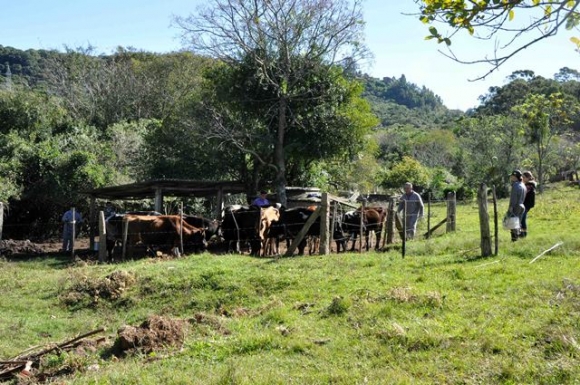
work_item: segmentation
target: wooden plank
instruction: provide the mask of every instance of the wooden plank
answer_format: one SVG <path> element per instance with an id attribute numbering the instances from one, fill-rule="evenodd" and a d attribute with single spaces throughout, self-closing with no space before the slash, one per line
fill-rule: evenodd
<path id="1" fill-rule="evenodd" d="M 430 230 L 429 233 L 425 233 L 424 236 L 426 237 L 430 237 L 432 233 L 440 227 L 447 222 L 447 218 L 445 218 Z"/>
<path id="2" fill-rule="evenodd" d="M 286 252 L 284 256 L 292 256 L 297 247 L 303 239 L 314 222 L 320 216 L 321 208 L 319 207 L 312 213 L 301 230 L 299 232 Z"/>

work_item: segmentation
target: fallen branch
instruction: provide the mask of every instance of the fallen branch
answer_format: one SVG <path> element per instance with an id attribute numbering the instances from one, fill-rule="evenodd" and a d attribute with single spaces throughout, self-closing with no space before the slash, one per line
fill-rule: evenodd
<path id="1" fill-rule="evenodd" d="M 530 264 L 534 263 L 537 260 L 544 255 L 553 250 L 559 247 L 563 244 L 563 242 L 559 242 L 550 248 L 544 251 L 533 259 L 533 260 L 530 261 Z"/>
<path id="2" fill-rule="evenodd" d="M 64 349 L 68 346 L 87 337 L 106 331 L 106 328 L 99 328 L 99 329 L 86 333 L 72 339 L 43 350 L 37 353 L 32 354 L 28 356 L 21 357 L 20 355 L 17 359 L 36 359 L 46 354 L 58 349 Z"/>

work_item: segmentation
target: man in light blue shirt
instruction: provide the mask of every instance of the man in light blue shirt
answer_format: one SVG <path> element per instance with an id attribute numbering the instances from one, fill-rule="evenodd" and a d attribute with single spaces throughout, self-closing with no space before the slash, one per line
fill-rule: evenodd
<path id="1" fill-rule="evenodd" d="M 413 190 L 413 185 L 408 181 L 404 186 L 404 194 L 401 196 L 397 211 L 402 212 L 406 204 L 406 215 L 405 219 L 406 237 L 408 239 L 413 239 L 416 234 L 416 229 L 418 220 L 423 217 L 424 205 L 421 196 Z"/>
<path id="2" fill-rule="evenodd" d="M 70 209 L 64 213 L 61 220 L 64 224 L 63 231 L 63 241 L 62 252 L 69 252 L 72 250 L 73 240 L 73 225 L 75 230 L 78 230 L 80 224 L 83 220 L 79 211 L 74 210 L 74 217 L 73 214 L 73 209 Z M 74 231 L 75 237 L 78 235 L 78 231 Z"/>
<path id="3" fill-rule="evenodd" d="M 261 191 L 260 192 L 260 196 L 259 196 L 252 201 L 252 205 L 255 206 L 260 207 L 269 206 L 270 204 L 269 200 L 266 198 L 267 194 L 267 192 L 263 190 Z"/>

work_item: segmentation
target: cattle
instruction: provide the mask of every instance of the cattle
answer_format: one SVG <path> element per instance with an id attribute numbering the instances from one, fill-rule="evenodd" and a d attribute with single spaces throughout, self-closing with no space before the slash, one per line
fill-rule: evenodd
<path id="1" fill-rule="evenodd" d="M 280 218 L 280 212 L 278 208 L 272 207 L 266 207 L 260 209 L 260 222 L 258 232 L 258 234 L 262 244 L 261 250 L 261 255 L 264 256 L 268 255 L 268 251 L 267 242 L 271 239 L 270 230 L 273 224 L 279 222 Z"/>
<path id="2" fill-rule="evenodd" d="M 259 231 L 261 218 L 261 209 L 254 206 L 247 207 L 243 206 L 232 206 L 225 209 L 224 218 L 222 222 L 222 234 L 227 248 L 227 252 L 234 250 L 231 245 L 235 244 L 235 251 L 240 253 L 243 245 L 249 244 L 250 248 L 250 254 L 254 256 L 259 256 L 262 242 L 259 235 Z"/>
<path id="3" fill-rule="evenodd" d="M 140 243 L 152 250 L 155 248 L 165 248 L 171 250 L 175 255 L 179 255 L 178 248 L 182 237 L 184 247 L 191 247 L 196 252 L 202 249 L 205 241 L 204 230 L 193 226 L 183 221 L 181 217 L 177 215 L 147 216 L 129 215 L 123 220 L 128 222 L 128 231 L 127 248 Z"/>
<path id="4" fill-rule="evenodd" d="M 287 209 L 283 208 L 280 211 L 280 218 L 278 222 L 274 222 L 271 226 L 269 236 L 275 239 L 276 243 L 276 252 L 277 252 L 280 240 L 285 239 L 288 249 L 291 242 L 298 234 L 305 224 L 308 219 L 318 207 L 316 206 L 311 206 L 307 208 L 300 207 Z M 303 255 L 309 239 L 314 238 L 314 242 L 319 239 L 320 233 L 320 225 L 321 219 L 319 216 L 311 226 L 303 239 L 298 246 L 298 251 L 299 255 Z M 335 223 L 333 238 L 337 243 L 337 249 L 340 253 L 341 246 L 344 245 L 341 222 L 342 221 L 336 220 Z M 314 251 L 314 246 L 309 250 L 311 255 Z M 331 215 L 331 222 L 334 220 Z M 345 246 L 342 247 L 346 250 Z"/>
<path id="5" fill-rule="evenodd" d="M 199 228 L 203 228 L 205 232 L 205 239 L 207 243 L 214 236 L 221 237 L 221 224 L 219 221 L 197 216 L 189 215 L 184 215 L 184 221 L 189 224 L 195 227 Z"/>
<path id="6" fill-rule="evenodd" d="M 174 215 L 153 215 L 155 216 L 126 214 L 127 215 L 116 215 L 107 221 L 107 248 L 109 259 L 112 259 L 115 243 L 122 238 L 123 222 L 127 221 L 127 247 L 130 253 L 132 253 L 132 248 L 139 243 L 145 245 L 150 251 L 159 248 L 173 248 L 173 252 L 180 241 L 181 236 L 183 236 L 184 247 L 192 248 L 196 252 L 203 249 L 205 240 L 204 237 L 204 230 L 191 225 L 185 222 L 182 224 L 180 216 Z"/>
<path id="7" fill-rule="evenodd" d="M 386 211 L 381 207 L 370 207 L 364 209 L 364 215 L 362 219 L 362 232 L 365 236 L 366 244 L 366 250 L 370 250 L 370 241 L 369 236 L 372 231 L 375 235 L 376 240 L 375 249 L 378 250 L 380 245 L 381 234 L 386 215 Z M 361 210 L 359 210 L 346 212 L 343 216 L 343 223 L 345 231 L 349 234 L 349 237 L 352 241 L 351 251 L 355 251 L 356 240 L 358 235 L 361 231 Z"/>

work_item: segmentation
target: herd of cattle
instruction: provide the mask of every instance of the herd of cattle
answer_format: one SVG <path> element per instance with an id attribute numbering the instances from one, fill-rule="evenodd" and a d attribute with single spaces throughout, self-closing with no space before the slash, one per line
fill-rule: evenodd
<path id="1" fill-rule="evenodd" d="M 161 215 L 155 212 L 144 212 L 117 214 L 106 221 L 107 249 L 109 259 L 120 252 L 124 231 L 126 231 L 126 251 L 131 256 L 135 247 L 141 247 L 148 251 L 171 250 L 175 255 L 181 244 L 186 251 L 199 252 L 205 250 L 210 243 L 226 252 L 235 252 L 242 253 L 247 249 L 252 256 L 264 256 L 278 254 L 280 241 L 285 241 L 287 249 L 316 209 L 316 206 L 292 208 L 230 206 L 226 209 L 222 221 L 187 215 L 182 216 L 176 215 Z M 381 207 L 364 208 L 363 218 L 361 209 L 346 212 L 335 217 L 330 215 L 333 231 L 332 238 L 336 245 L 336 252 L 346 251 L 349 241 L 351 251 L 355 250 L 357 236 L 362 231 L 366 240 L 366 251 L 370 249 L 372 241 L 370 234 L 375 233 L 375 249 L 379 249 L 381 234 L 387 211 Z M 304 254 L 308 241 L 320 239 L 320 216 L 318 216 L 297 248 L 300 255 Z M 311 247 L 310 254 L 314 251 Z"/>

